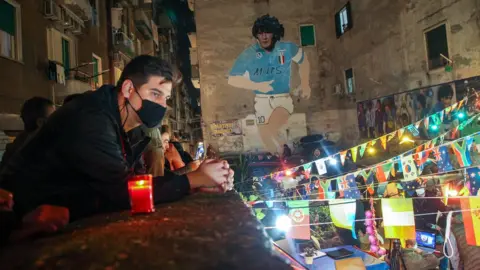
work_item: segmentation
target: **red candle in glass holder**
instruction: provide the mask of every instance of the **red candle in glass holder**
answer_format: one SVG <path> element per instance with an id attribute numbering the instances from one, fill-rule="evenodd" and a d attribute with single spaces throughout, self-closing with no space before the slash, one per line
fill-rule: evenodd
<path id="1" fill-rule="evenodd" d="M 131 207 L 131 211 L 133 214 L 142 213 L 150 213 L 155 211 L 153 203 L 153 198 L 152 175 L 139 175 L 132 178 L 128 181 L 128 188 L 130 197 Z"/>

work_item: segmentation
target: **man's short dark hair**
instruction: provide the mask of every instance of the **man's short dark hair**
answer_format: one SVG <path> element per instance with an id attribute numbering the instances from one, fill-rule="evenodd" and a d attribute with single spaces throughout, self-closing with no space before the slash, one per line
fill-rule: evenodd
<path id="1" fill-rule="evenodd" d="M 148 55 L 140 55 L 131 60 L 125 67 L 117 84 L 117 87 L 120 88 L 124 81 L 128 79 L 132 81 L 135 86 L 138 87 L 148 82 L 149 78 L 152 76 L 160 76 L 164 77 L 166 81 L 171 82 L 175 85 L 179 83 L 181 79 L 180 73 L 174 72 L 171 65 L 166 61 L 162 59 L 152 56 Z"/>
<path id="2" fill-rule="evenodd" d="M 53 102 L 47 98 L 39 97 L 33 97 L 25 102 L 22 107 L 20 115 L 21 118 L 24 123 L 24 127 L 25 131 L 35 131 L 38 127 L 37 120 L 48 117 L 47 112 L 48 114 L 48 108 L 54 106 Z"/>
<path id="3" fill-rule="evenodd" d="M 438 90 L 438 101 L 440 101 L 444 98 L 453 97 L 453 90 L 451 86 L 452 85 L 446 84 L 441 86 L 440 86 Z"/>
<path id="4" fill-rule="evenodd" d="M 420 104 L 423 107 L 421 108 L 426 108 L 426 98 L 423 94 L 419 94 L 418 96 L 417 94 L 417 100 Z"/>

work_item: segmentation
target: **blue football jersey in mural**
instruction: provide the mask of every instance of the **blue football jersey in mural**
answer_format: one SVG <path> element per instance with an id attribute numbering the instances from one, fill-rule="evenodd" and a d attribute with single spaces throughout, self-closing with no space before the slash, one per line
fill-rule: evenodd
<path id="1" fill-rule="evenodd" d="M 285 94 L 290 93 L 291 63 L 293 58 L 297 56 L 298 62 L 300 65 L 304 59 L 304 52 L 296 44 L 289 42 L 280 42 L 280 41 L 275 44 L 275 48 L 271 52 L 267 52 L 257 44 L 251 46 L 241 53 L 236 60 L 230 72 L 229 76 L 243 76 L 248 71 L 250 76 L 250 80 L 254 82 L 263 82 L 273 80 L 272 87 L 274 89 L 266 94 Z M 265 94 L 259 91 L 255 91 L 256 94 Z M 300 57 L 296 55 L 300 52 L 301 53 Z"/>

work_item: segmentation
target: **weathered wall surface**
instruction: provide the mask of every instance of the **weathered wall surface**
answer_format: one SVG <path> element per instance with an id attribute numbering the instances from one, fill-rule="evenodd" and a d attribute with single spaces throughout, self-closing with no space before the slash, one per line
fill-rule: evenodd
<path id="1" fill-rule="evenodd" d="M 302 131 L 296 133 L 338 132 L 343 142 L 353 145 L 358 137 L 355 102 L 427 86 L 479 75 L 480 71 L 479 55 L 480 37 L 480 0 L 351 0 L 353 28 L 337 39 L 335 32 L 334 16 L 348 1 L 326 1 L 304 0 L 294 2 L 287 0 L 263 1 L 223 0 L 196 0 L 197 42 L 199 54 L 203 119 L 207 127 L 204 131 L 206 140 L 215 145 L 215 140 L 209 140 L 208 123 L 222 120 L 237 119 L 249 119 L 255 112 L 253 91 L 236 88 L 227 83 L 228 73 L 238 55 L 255 41 L 251 34 L 251 27 L 256 18 L 267 13 L 277 17 L 285 28 L 285 40 L 299 45 L 299 24 L 315 24 L 316 46 L 303 48 L 310 61 L 310 75 L 311 97 L 307 100 L 294 96 L 294 114 L 304 115 L 305 125 L 299 127 Z M 453 72 L 446 72 L 442 69 L 429 71 L 427 67 L 427 56 L 424 31 L 446 21 L 449 53 L 455 63 Z M 333 87 L 337 84 L 345 85 L 344 70 L 353 67 L 355 78 L 355 95 L 346 98 L 333 95 Z M 244 123 L 244 150 L 255 150 L 263 144 L 258 136 L 253 135 L 255 128 Z M 292 87 L 299 85 L 296 67 L 293 63 Z M 292 129 L 287 126 L 281 132 L 290 134 Z M 254 142 L 258 142 L 256 147 L 247 147 Z"/>

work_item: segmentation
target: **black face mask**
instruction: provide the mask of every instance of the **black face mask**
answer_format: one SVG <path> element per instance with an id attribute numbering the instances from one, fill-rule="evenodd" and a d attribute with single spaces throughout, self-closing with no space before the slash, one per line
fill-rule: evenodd
<path id="1" fill-rule="evenodd" d="M 142 105 L 140 109 L 136 110 L 134 109 L 139 117 L 143 123 L 147 128 L 153 128 L 159 126 L 165 114 L 166 110 L 166 108 L 154 102 L 147 100 L 143 99 L 137 90 L 135 89 L 136 92 L 142 100 Z M 127 99 L 127 102 L 131 105 Z"/>

